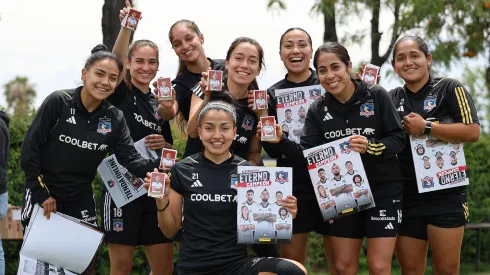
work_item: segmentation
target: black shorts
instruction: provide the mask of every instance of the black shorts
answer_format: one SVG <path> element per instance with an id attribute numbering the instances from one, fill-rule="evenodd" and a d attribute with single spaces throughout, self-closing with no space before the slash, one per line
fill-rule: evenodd
<path id="1" fill-rule="evenodd" d="M 173 240 L 166 238 L 160 230 L 157 218 L 157 211 L 155 199 L 144 195 L 127 204 L 120 208 L 117 208 L 110 195 L 105 189 L 101 197 L 101 203 L 102 207 L 101 212 L 102 217 L 101 220 L 102 226 L 108 242 L 116 244 L 120 244 L 133 246 L 144 245 L 149 245 L 173 242 Z"/>
<path id="2" fill-rule="evenodd" d="M 262 272 L 268 272 L 273 273 L 279 275 L 304 275 L 304 272 L 297 266 L 293 263 L 289 261 L 283 259 L 268 257 L 248 257 L 244 263 L 234 272 L 228 274 L 247 275 L 256 275 Z"/>
<path id="3" fill-rule="evenodd" d="M 322 235 L 330 235 L 330 226 L 328 222 L 324 222 L 324 220 L 319 207 L 318 202 L 314 196 L 308 198 L 304 197 L 300 197 L 297 199 L 298 211 L 296 218 L 293 221 L 293 234 L 307 233 L 311 232 L 315 232 Z"/>
<path id="4" fill-rule="evenodd" d="M 61 213 L 80 220 L 88 223 L 94 226 L 94 227 L 98 227 L 97 222 L 97 217 L 95 200 L 92 192 L 87 194 L 83 199 L 67 202 L 61 202 L 57 199 L 56 204 L 57 212 Z M 27 194 L 23 199 L 23 202 L 21 220 L 24 230 L 29 223 L 32 212 L 34 205 L 30 200 L 25 198 L 30 198 L 29 194 L 29 190 L 26 190 Z M 42 205 L 42 202 L 38 204 Z"/>
<path id="5" fill-rule="evenodd" d="M 469 211 L 467 203 L 465 200 L 449 200 L 442 204 L 436 201 L 434 202 L 426 202 L 416 205 L 404 206 L 404 216 L 399 231 L 398 235 L 424 240 L 428 240 L 427 231 L 427 225 L 431 225 L 442 228 L 456 228 L 464 225 L 469 222 Z"/>
<path id="6" fill-rule="evenodd" d="M 385 203 L 369 209 L 333 220 L 331 224 L 331 236 L 347 238 L 360 239 L 365 237 L 369 238 L 388 237 L 396 237 L 398 233 L 399 227 L 402 221 L 402 211 L 400 202 L 394 203 Z"/>

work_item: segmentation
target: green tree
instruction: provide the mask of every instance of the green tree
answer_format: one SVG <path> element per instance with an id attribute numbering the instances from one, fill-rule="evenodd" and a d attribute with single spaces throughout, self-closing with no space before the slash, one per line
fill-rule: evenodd
<path id="1" fill-rule="evenodd" d="M 490 95 L 487 91 L 485 83 L 485 71 L 483 67 L 475 68 L 471 68 L 465 65 L 462 78 L 465 85 L 474 100 L 475 108 L 477 109 L 480 122 L 481 122 L 481 129 L 483 133 L 489 133 L 490 111 Z"/>
<path id="2" fill-rule="evenodd" d="M 9 203 L 16 206 L 22 206 L 22 196 L 24 192 L 25 181 L 24 174 L 21 168 L 20 163 L 21 148 L 24 137 L 33 119 L 33 111 L 27 114 L 18 112 L 12 115 L 9 127 L 10 144 L 9 157 L 9 161 L 7 173 L 9 181 L 8 183 Z M 3 241 L 3 245 L 5 253 L 6 270 L 6 274 L 17 274 L 19 255 L 22 242 L 15 240 Z"/>
<path id="3" fill-rule="evenodd" d="M 7 107 L 9 111 L 13 111 L 13 113 L 18 113 L 25 114 L 28 112 L 31 105 L 36 96 L 36 93 L 34 89 L 34 85 L 30 83 L 27 77 L 17 77 L 4 85 L 5 90 L 4 93 L 7 103 Z"/>
<path id="4" fill-rule="evenodd" d="M 342 43 L 353 43 L 358 44 L 367 38 L 371 39 L 371 58 L 370 63 L 380 66 L 387 61 L 397 38 L 404 34 L 413 33 L 426 38 L 430 44 L 435 46 L 433 53 L 436 61 L 447 66 L 453 58 L 459 58 L 463 56 L 472 57 L 482 52 L 488 42 L 490 30 L 490 5 L 487 0 L 454 0 L 450 1 L 442 0 L 349 0 L 316 0 L 310 11 L 315 14 L 322 14 L 324 21 L 324 41 L 334 41 Z M 365 30 L 363 26 L 354 26 L 349 18 L 354 14 L 362 15 L 366 12 L 371 13 L 370 30 Z M 393 15 L 394 20 L 388 33 L 380 33 L 380 15 L 382 11 L 386 11 Z M 272 8 L 277 7 L 281 10 L 287 9 L 286 0 L 268 0 L 267 7 Z M 349 31 L 339 38 L 337 31 L 337 25 L 348 26 Z M 380 39 L 390 42 L 385 52 L 380 53 Z"/>

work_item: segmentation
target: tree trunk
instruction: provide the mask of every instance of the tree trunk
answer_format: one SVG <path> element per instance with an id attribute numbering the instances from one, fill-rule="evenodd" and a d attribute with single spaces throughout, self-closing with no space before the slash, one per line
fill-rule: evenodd
<path id="1" fill-rule="evenodd" d="M 323 38 L 324 42 L 338 42 L 337 32 L 336 31 L 335 4 L 335 0 L 323 0 L 323 7 L 322 11 L 324 18 L 324 33 Z"/>
<path id="2" fill-rule="evenodd" d="M 394 22 L 392 26 L 392 32 L 391 36 L 390 43 L 387 50 L 384 54 L 380 56 L 379 50 L 379 46 L 382 34 L 379 31 L 379 20 L 381 4 L 381 0 L 372 0 L 371 5 L 372 10 L 371 31 L 371 52 L 372 50 L 371 64 L 379 66 L 386 62 L 389 57 L 395 43 L 400 34 L 400 28 L 399 24 L 400 16 L 400 8 L 403 0 L 395 0 L 393 13 L 394 17 Z"/>
<path id="3" fill-rule="evenodd" d="M 119 20 L 119 16 L 120 10 L 125 7 L 125 0 L 104 0 L 104 4 L 102 9 L 102 23 L 103 43 L 111 52 L 114 45 L 117 37 L 119 33 L 121 25 Z M 131 42 L 133 38 L 133 35 L 131 35 Z M 131 4 L 134 2 L 130 0 Z"/>

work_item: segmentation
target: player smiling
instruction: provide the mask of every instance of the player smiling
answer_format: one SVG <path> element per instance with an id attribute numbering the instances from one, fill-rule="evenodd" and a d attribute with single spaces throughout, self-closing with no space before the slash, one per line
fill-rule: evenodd
<path id="1" fill-rule="evenodd" d="M 177 267 L 179 274 L 208 274 L 212 275 L 225 274 L 233 275 L 260 274 L 301 275 L 306 274 L 306 270 L 300 264 L 284 259 L 248 257 L 246 245 L 237 243 L 237 214 L 236 189 L 230 187 L 230 179 L 232 175 L 236 175 L 238 166 L 249 165 L 246 161 L 230 152 L 230 148 L 236 133 L 236 113 L 233 106 L 222 101 L 212 101 L 202 108 L 197 117 L 199 127 L 198 132 L 205 148 L 204 152 L 190 156 L 175 164 L 171 171 L 170 187 L 162 199 L 156 199 L 156 203 L 159 210 L 158 219 L 161 230 L 168 237 L 173 237 L 178 231 L 182 223 L 183 229 L 179 254 L 179 263 Z M 290 214 L 294 217 L 297 211 L 296 200 L 293 196 L 288 196 L 283 201 L 283 206 L 287 208 Z M 145 186 L 149 184 L 150 173 L 148 173 Z M 213 200 L 205 199 L 212 196 Z"/>

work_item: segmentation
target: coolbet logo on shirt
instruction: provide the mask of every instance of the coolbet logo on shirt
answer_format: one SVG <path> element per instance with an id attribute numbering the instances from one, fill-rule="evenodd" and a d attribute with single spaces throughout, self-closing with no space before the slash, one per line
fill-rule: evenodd
<path id="1" fill-rule="evenodd" d="M 76 146 L 85 149 L 94 150 L 105 150 L 109 147 L 108 146 L 104 144 L 100 145 L 100 148 L 98 143 L 94 143 L 85 141 L 81 141 L 78 139 L 67 136 L 63 134 L 59 135 L 59 140 L 62 142 Z"/>
<path id="2" fill-rule="evenodd" d="M 360 115 L 363 116 L 368 117 L 374 115 L 374 104 L 372 103 L 363 103 L 365 104 L 361 104 L 360 109 Z"/>

